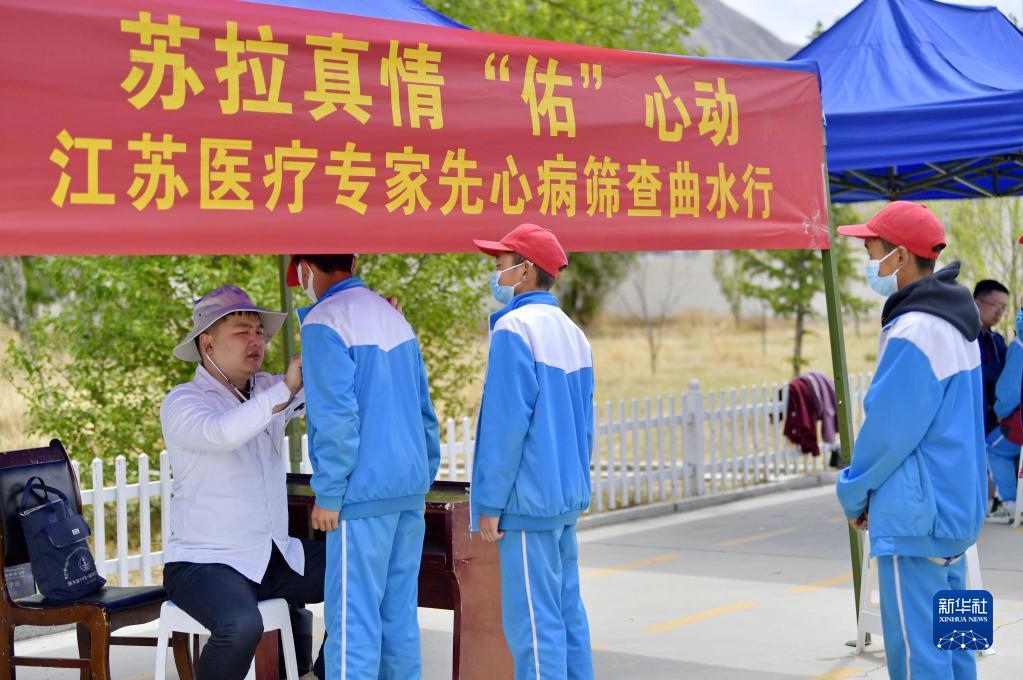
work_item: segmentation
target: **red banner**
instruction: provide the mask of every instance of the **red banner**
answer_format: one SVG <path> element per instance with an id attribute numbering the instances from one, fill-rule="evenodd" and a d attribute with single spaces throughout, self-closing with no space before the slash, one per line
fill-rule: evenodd
<path id="1" fill-rule="evenodd" d="M 802 71 L 584 47 L 529 39 L 225 0 L 0 1 L 4 146 L 0 159 L 0 254 L 98 254 L 466 251 L 473 237 L 498 237 L 518 223 L 531 221 L 554 229 L 569 251 L 827 247 L 820 99 L 816 74 Z"/>

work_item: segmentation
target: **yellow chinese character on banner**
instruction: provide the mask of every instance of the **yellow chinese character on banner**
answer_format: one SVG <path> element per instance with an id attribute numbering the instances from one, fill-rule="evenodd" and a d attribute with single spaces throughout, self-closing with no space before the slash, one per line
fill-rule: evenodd
<path id="1" fill-rule="evenodd" d="M 393 170 L 395 174 L 386 180 L 388 202 L 385 206 L 388 212 L 394 212 L 398 207 L 402 208 L 405 215 L 410 215 L 420 206 L 424 212 L 429 209 L 431 202 L 425 195 L 422 188 L 426 181 L 423 171 L 429 169 L 429 154 L 414 153 L 412 146 L 405 146 L 402 152 L 387 152 L 385 163 L 386 167 Z"/>
<path id="2" fill-rule="evenodd" d="M 266 25 L 258 26 L 259 40 L 239 40 L 237 22 L 228 21 L 226 25 L 226 37 L 215 39 L 215 49 L 226 54 L 226 64 L 216 69 L 218 81 L 227 84 L 227 98 L 220 100 L 221 112 L 230 116 L 241 110 L 255 112 L 291 114 L 293 104 L 279 100 L 285 63 L 279 56 L 286 56 L 289 48 L 285 43 L 274 43 L 271 27 Z M 254 92 L 262 99 L 240 98 L 241 77 L 246 73 L 250 74 Z M 259 56 L 252 56 L 243 60 L 239 58 L 247 53 L 258 55 L 275 55 L 270 60 L 269 79 Z"/>
<path id="3" fill-rule="evenodd" d="M 659 216 L 663 213 L 657 206 L 657 199 L 662 183 L 657 176 L 660 171 L 660 167 L 656 165 L 648 165 L 646 158 L 641 160 L 640 164 L 628 164 L 627 169 L 632 175 L 626 187 L 632 191 L 633 197 L 633 207 L 628 209 L 627 214 L 631 216 Z"/>
<path id="4" fill-rule="evenodd" d="M 540 117 L 548 117 L 549 135 L 553 137 L 564 131 L 568 137 L 576 137 L 576 129 L 573 100 L 569 97 L 553 94 L 556 86 L 572 86 L 572 77 L 567 75 L 557 75 L 558 60 L 549 58 L 546 71 L 536 73 L 537 59 L 529 55 L 527 62 L 521 98 L 529 105 L 533 136 L 541 136 Z M 544 87 L 542 97 L 537 98 L 537 82 Z"/>
<path id="5" fill-rule="evenodd" d="M 542 166 L 538 167 L 538 174 L 540 182 L 537 192 L 542 198 L 541 213 L 545 215 L 557 215 L 560 208 L 564 210 L 566 215 L 570 217 L 576 213 L 576 188 L 575 183 L 577 179 L 576 161 L 565 161 L 563 154 L 557 153 L 555 160 L 545 160 Z"/>
<path id="6" fill-rule="evenodd" d="M 727 138 L 728 145 L 733 146 L 739 142 L 738 104 L 735 96 L 727 91 L 726 83 L 724 78 L 718 77 L 715 85 L 708 82 L 695 82 L 696 92 L 713 94 L 713 97 L 697 97 L 696 102 L 702 109 L 701 119 L 698 128 L 701 136 L 712 133 L 711 141 L 716 147 Z"/>
<path id="7" fill-rule="evenodd" d="M 345 206 L 364 216 L 368 206 L 362 199 L 369 186 L 369 182 L 356 180 L 355 178 L 376 177 L 376 169 L 371 166 L 367 167 L 371 162 L 371 153 L 357 151 L 354 142 L 348 142 L 343 151 L 330 151 L 330 158 L 337 165 L 329 165 L 325 167 L 325 174 L 338 177 L 338 194 L 335 201 L 337 205 Z"/>
<path id="8" fill-rule="evenodd" d="M 115 201 L 114 193 L 104 193 L 99 191 L 99 152 L 112 150 L 112 139 L 72 137 L 65 128 L 56 136 L 60 146 L 52 150 L 48 159 L 62 169 L 58 184 L 51 196 L 51 200 L 57 207 L 63 207 L 69 197 L 71 204 L 90 205 L 113 205 Z M 72 150 L 81 150 L 86 152 L 87 171 L 86 176 L 86 192 L 69 192 L 73 177 L 66 170 L 71 157 L 67 153 Z"/>
<path id="9" fill-rule="evenodd" d="M 161 95 L 162 107 L 166 110 L 180 109 L 184 104 L 187 88 L 194 96 L 203 91 L 204 87 L 200 79 L 191 67 L 185 65 L 184 53 L 178 52 L 168 52 L 168 47 L 180 48 L 182 39 L 198 39 L 200 34 L 199 28 L 183 26 L 178 15 L 168 15 L 168 21 L 164 24 L 152 22 L 151 13 L 140 11 L 138 20 L 121 20 L 121 32 L 139 34 L 141 44 L 151 49 L 130 49 L 130 60 L 134 65 L 120 85 L 123 90 L 130 93 L 141 84 L 146 71 L 138 65 L 148 67 L 149 75 L 145 84 L 127 100 L 136 108 L 141 110 L 160 92 L 167 68 L 171 69 L 172 81 L 171 93 Z"/>
<path id="10" fill-rule="evenodd" d="M 675 142 L 680 141 L 683 137 L 684 130 L 692 124 L 691 117 L 681 97 L 673 96 L 663 76 L 658 74 L 655 79 L 658 86 L 658 91 L 644 96 L 646 109 L 645 114 L 645 126 L 649 128 L 657 127 L 658 136 L 661 141 Z M 669 129 L 668 125 L 668 115 L 665 109 L 665 101 L 670 101 L 680 120 L 673 123 Z"/>
<path id="11" fill-rule="evenodd" d="M 599 212 L 610 218 L 619 212 L 620 196 L 620 185 L 621 181 L 617 174 L 620 167 L 620 163 L 614 162 L 606 155 L 601 162 L 590 154 L 584 169 L 586 180 L 587 215 L 591 216 Z"/>
<path id="12" fill-rule="evenodd" d="M 290 213 L 300 213 L 304 206 L 304 182 L 314 168 L 318 153 L 316 149 L 302 148 L 300 140 L 293 140 L 290 147 L 275 147 L 273 154 L 264 154 L 264 166 L 268 172 L 263 179 L 264 186 L 271 188 L 271 194 L 266 203 L 266 207 L 271 211 L 275 209 L 281 193 L 284 182 L 284 172 L 294 173 L 293 184 L 293 201 L 287 205 Z"/>
<path id="13" fill-rule="evenodd" d="M 201 141 L 201 171 L 200 182 L 201 186 L 200 205 L 201 209 L 220 209 L 249 210 L 253 209 L 253 202 L 249 197 L 250 193 L 244 185 L 251 181 L 251 174 L 244 169 L 248 166 L 248 155 L 232 154 L 231 151 L 252 151 L 252 140 L 207 138 L 203 137 Z"/>
<path id="14" fill-rule="evenodd" d="M 405 47 L 399 57 L 399 42 L 392 39 L 388 56 L 382 60 L 380 84 L 390 88 L 392 117 L 393 126 L 402 127 L 401 85 L 405 86 L 410 125 L 414 128 L 421 128 L 420 119 L 424 118 L 429 120 L 431 130 L 443 128 L 443 114 L 441 102 L 441 86 L 446 81 L 439 72 L 441 52 L 429 50 L 427 43 L 419 43 L 417 48 Z"/>
<path id="15" fill-rule="evenodd" d="M 513 156 L 509 154 L 506 158 L 507 169 L 499 172 L 495 172 L 493 176 L 490 202 L 494 204 L 501 203 L 503 214 L 512 215 L 522 214 L 526 203 L 532 200 L 532 191 L 527 178 L 525 174 L 519 172 Z M 520 195 L 513 200 L 512 181 L 517 179 Z"/>
<path id="16" fill-rule="evenodd" d="M 483 179 L 479 177 L 471 177 L 466 173 L 477 168 L 477 161 L 466 159 L 464 147 L 453 151 L 449 150 L 446 154 L 439 183 L 450 188 L 450 194 L 448 200 L 441 208 L 442 214 L 448 215 L 458 203 L 463 214 L 481 214 L 483 210 L 483 200 L 472 196 L 472 190 L 481 188 L 483 184 Z"/>
<path id="17" fill-rule="evenodd" d="M 763 204 L 761 212 L 761 218 L 765 219 L 769 218 L 771 213 L 770 204 L 770 193 L 773 188 L 773 182 L 765 181 L 758 178 L 770 178 L 770 169 L 765 167 L 758 167 L 748 164 L 743 176 L 744 185 L 743 196 L 747 206 L 747 216 L 752 219 L 754 210 L 754 191 L 760 191 L 763 199 Z"/>
<path id="18" fill-rule="evenodd" d="M 670 208 L 669 213 L 671 217 L 686 215 L 694 217 L 700 217 L 700 192 L 699 175 L 691 170 L 689 161 L 677 161 L 676 170 L 669 174 L 669 186 Z"/>
<path id="19" fill-rule="evenodd" d="M 726 172 L 724 163 L 719 162 L 717 175 L 706 177 L 707 183 L 712 186 L 712 195 L 706 207 L 708 211 L 716 211 L 715 215 L 718 219 L 725 217 L 729 210 L 734 213 L 738 211 L 738 203 L 731 191 L 736 179 L 735 174 Z"/>
<path id="20" fill-rule="evenodd" d="M 186 153 L 186 144 L 182 142 L 174 142 L 172 134 L 163 133 L 162 141 L 154 141 L 150 132 L 143 132 L 141 140 L 132 140 L 128 142 L 128 150 L 141 152 L 143 162 L 134 164 L 135 178 L 127 193 L 134 199 L 133 206 L 141 211 L 151 203 L 161 185 L 164 193 L 156 200 L 157 210 L 166 210 L 172 208 L 177 196 L 185 197 L 189 192 L 182 178 L 177 172 L 172 162 L 173 154 Z"/>
<path id="21" fill-rule="evenodd" d="M 363 125 L 369 120 L 370 114 L 363 108 L 372 105 L 372 97 L 362 93 L 359 69 L 359 52 L 367 52 L 369 42 L 345 39 L 342 33 L 332 33 L 331 36 L 307 36 L 307 45 L 323 48 L 314 50 L 314 64 L 315 90 L 304 92 L 305 100 L 320 103 L 309 112 L 314 120 L 318 121 L 336 111 L 338 106 Z"/>

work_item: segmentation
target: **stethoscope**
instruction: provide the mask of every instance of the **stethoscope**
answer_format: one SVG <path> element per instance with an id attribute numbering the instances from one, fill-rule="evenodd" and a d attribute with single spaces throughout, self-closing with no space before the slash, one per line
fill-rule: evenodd
<path id="1" fill-rule="evenodd" d="M 238 399 L 243 403 L 250 400 L 252 391 L 255 389 L 254 378 L 249 391 L 245 391 L 236 386 L 209 355 L 208 353 L 204 353 L 206 357 L 227 383 L 234 391 Z M 276 456 L 281 457 L 281 452 L 279 446 L 269 427 L 262 429 L 270 441 Z"/>

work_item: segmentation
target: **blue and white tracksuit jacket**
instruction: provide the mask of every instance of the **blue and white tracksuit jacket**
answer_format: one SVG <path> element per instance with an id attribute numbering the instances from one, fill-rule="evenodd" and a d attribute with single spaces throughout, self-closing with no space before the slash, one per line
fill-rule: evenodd
<path id="1" fill-rule="evenodd" d="M 307 400 L 309 452 L 314 471 L 311 484 L 319 507 L 340 512 L 340 527 L 328 534 L 325 609 L 328 637 L 325 649 L 327 676 L 332 680 L 419 678 L 421 665 L 417 616 L 418 574 L 423 543 L 425 496 L 438 470 L 440 455 L 437 421 L 430 398 L 426 372 L 417 339 L 404 317 L 382 298 L 365 287 L 360 279 L 353 277 L 333 285 L 313 306 L 300 309 L 304 380 Z"/>
<path id="2" fill-rule="evenodd" d="M 937 590 L 965 588 L 964 551 L 977 541 L 986 510 L 986 469 L 984 457 L 983 392 L 978 343 L 950 321 L 928 312 L 910 311 L 893 317 L 881 332 L 878 369 L 865 398 L 866 419 L 855 445 L 852 464 L 841 473 L 836 492 L 847 517 L 854 520 L 867 511 L 872 555 L 878 557 L 885 648 L 890 678 L 975 678 L 973 653 L 940 651 L 932 644 L 932 599 Z M 964 310 L 968 302 L 976 314 L 967 290 L 954 296 Z M 973 328 L 973 318 L 961 324 Z"/>
<path id="3" fill-rule="evenodd" d="M 996 428 L 987 434 L 988 461 L 999 498 L 1004 501 L 1015 501 L 1017 496 L 1017 480 L 1019 472 L 1019 460 L 1021 448 L 1004 437 L 1000 428 Z M 1023 381 L 1023 341 L 1017 336 L 1009 345 L 1004 368 L 996 383 L 994 411 L 999 421 L 1010 416 L 1020 404 L 1021 388 Z"/>
<path id="4" fill-rule="evenodd" d="M 516 680 L 592 679 L 593 673 L 588 624 L 579 589 L 578 549 L 574 527 L 578 515 L 589 506 L 591 494 L 590 461 L 593 439 L 594 380 L 591 348 L 582 331 L 559 309 L 556 297 L 543 291 L 517 295 L 505 308 L 492 315 L 488 367 L 479 419 L 471 491 L 472 526 L 477 527 L 480 515 L 499 518 L 504 537 L 499 543 L 502 578 L 502 610 L 505 635 L 514 658 Z"/>

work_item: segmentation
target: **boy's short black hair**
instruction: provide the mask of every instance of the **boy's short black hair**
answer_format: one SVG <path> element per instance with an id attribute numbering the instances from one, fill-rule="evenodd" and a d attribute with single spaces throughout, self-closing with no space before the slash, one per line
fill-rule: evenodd
<path id="1" fill-rule="evenodd" d="M 1010 291 L 1001 283 L 997 281 L 989 279 L 985 279 L 978 282 L 975 287 L 973 292 L 973 296 L 975 299 L 992 292 L 1000 292 L 1008 295 Z"/>
<path id="2" fill-rule="evenodd" d="M 911 252 L 909 253 L 915 260 L 918 268 L 927 272 L 933 272 L 935 268 L 936 260 L 922 257 Z M 899 247 L 883 239 L 879 239 L 886 253 L 890 253 Z"/>
<path id="3" fill-rule="evenodd" d="M 297 266 L 299 262 L 305 261 L 315 265 L 322 271 L 326 273 L 342 272 L 350 274 L 353 273 L 355 255 L 351 254 L 334 254 L 330 255 L 294 255 L 293 258 Z"/>
<path id="4" fill-rule="evenodd" d="M 556 277 L 545 271 L 534 263 L 530 262 L 536 271 L 536 283 L 537 287 L 543 290 L 548 291 L 552 288 L 556 281 Z M 529 260 L 516 253 L 513 253 L 516 266 Z"/>

